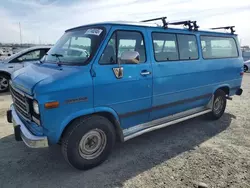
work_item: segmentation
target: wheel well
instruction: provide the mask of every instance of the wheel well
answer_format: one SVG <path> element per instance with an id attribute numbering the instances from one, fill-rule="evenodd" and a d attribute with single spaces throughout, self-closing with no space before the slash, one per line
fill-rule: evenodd
<path id="1" fill-rule="evenodd" d="M 81 116 L 82 117 L 86 117 L 94 115 L 99 115 L 107 118 L 113 125 L 116 133 L 116 137 L 118 141 L 122 142 L 124 141 L 122 129 L 121 129 L 119 121 L 117 121 L 115 117 L 111 113 L 107 112 L 99 112 L 97 113 L 89 114 Z M 65 133 L 70 126 L 71 123 L 77 119 L 81 117 L 78 117 L 70 121 L 66 127 L 64 129 L 61 135 L 61 138 L 62 138 Z M 60 140 L 59 142 L 61 142 L 61 139 Z"/>
<path id="2" fill-rule="evenodd" d="M 225 86 L 223 87 L 217 88 L 222 90 L 227 94 L 225 95 L 229 95 L 230 91 L 229 87 Z"/>
<path id="3" fill-rule="evenodd" d="M 0 75 L 6 75 L 10 80 L 11 76 L 10 73 L 2 71 L 0 71 Z"/>

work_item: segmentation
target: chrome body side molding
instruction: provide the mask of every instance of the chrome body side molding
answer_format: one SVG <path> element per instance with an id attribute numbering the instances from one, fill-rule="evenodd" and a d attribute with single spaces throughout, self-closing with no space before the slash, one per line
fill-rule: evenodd
<path id="1" fill-rule="evenodd" d="M 206 107 L 200 107 L 189 110 L 182 112 L 169 116 L 146 123 L 142 124 L 126 129 L 123 130 L 124 140 L 125 141 L 126 141 L 133 138 L 143 134 L 149 132 L 166 127 L 170 125 L 178 123 L 195 117 L 208 113 L 212 111 L 212 106 L 213 96 L 212 98 Z"/>

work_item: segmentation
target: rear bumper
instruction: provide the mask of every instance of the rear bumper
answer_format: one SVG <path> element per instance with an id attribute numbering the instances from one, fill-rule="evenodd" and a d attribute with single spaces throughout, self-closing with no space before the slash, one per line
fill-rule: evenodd
<path id="1" fill-rule="evenodd" d="M 7 120 L 9 123 L 13 123 L 14 129 L 15 137 L 17 141 L 24 141 L 24 142 L 28 147 L 33 148 L 41 148 L 48 147 L 48 140 L 46 136 L 36 136 L 31 133 L 26 127 L 18 116 L 12 104 L 10 110 L 7 111 Z"/>

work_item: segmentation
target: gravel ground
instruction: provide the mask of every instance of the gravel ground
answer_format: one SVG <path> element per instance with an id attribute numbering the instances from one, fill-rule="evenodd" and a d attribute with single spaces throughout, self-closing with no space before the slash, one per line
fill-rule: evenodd
<path id="1" fill-rule="evenodd" d="M 202 117 L 197 118 L 140 136 L 122 144 L 117 144 L 114 151 L 106 162 L 99 166 L 91 170 L 83 172 L 74 169 L 65 162 L 61 154 L 59 145 L 46 149 L 29 149 L 21 142 L 14 141 L 13 130 L 11 124 L 6 123 L 5 113 L 10 103 L 10 95 L 0 95 L 0 102 L 1 106 L 0 113 L 0 187 L 23 187 L 27 188 L 44 187 L 70 187 L 74 188 L 79 187 L 89 188 L 96 187 L 109 187 L 113 188 L 118 187 L 127 187 L 131 188 L 138 187 L 174 187 L 198 187 L 197 183 L 202 182 L 208 185 L 208 187 L 229 187 L 236 188 L 240 187 L 245 188 L 250 187 L 250 78 L 250 74 L 245 74 L 243 84 L 244 93 L 241 97 L 235 96 L 232 101 L 228 101 L 228 105 L 224 115 L 219 121 L 209 121 Z"/>

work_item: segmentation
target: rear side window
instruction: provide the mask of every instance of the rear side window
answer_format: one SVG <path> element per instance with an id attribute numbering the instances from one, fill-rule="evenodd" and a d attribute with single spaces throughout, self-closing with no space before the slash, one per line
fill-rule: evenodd
<path id="1" fill-rule="evenodd" d="M 176 35 L 175 34 L 163 33 L 152 33 L 152 34 L 154 49 L 155 60 L 159 62 L 162 61 L 170 61 L 179 60 L 179 56 L 178 52 Z"/>
<path id="2" fill-rule="evenodd" d="M 229 58 L 238 57 L 238 53 L 237 46 L 235 40 L 231 37 L 220 37 L 206 36 L 200 36 L 202 49 L 203 58 L 205 59 L 224 58 Z"/>
<path id="3" fill-rule="evenodd" d="M 197 41 L 195 36 L 193 35 L 189 35 L 177 34 L 178 44 L 179 46 L 180 60 L 191 60 L 198 59 L 198 54 Z"/>

